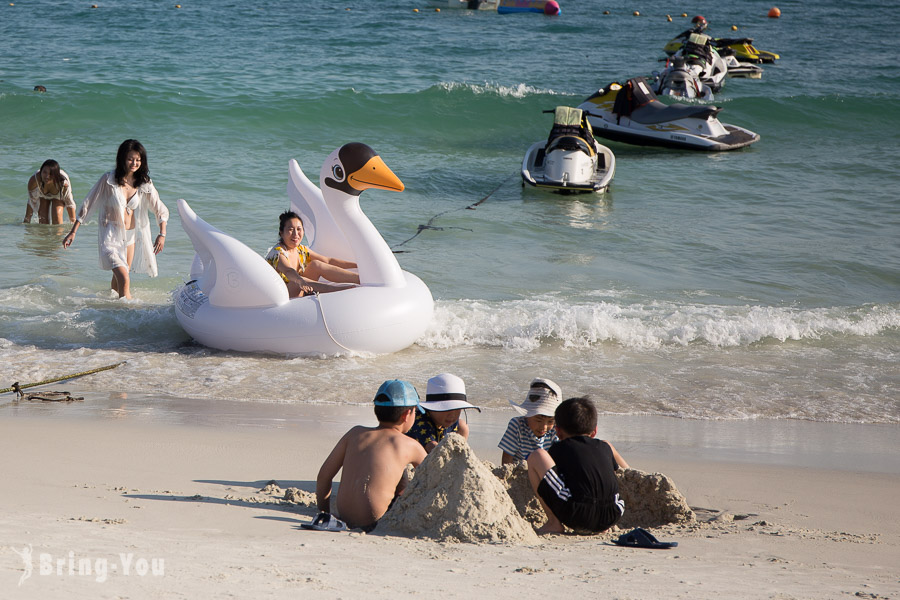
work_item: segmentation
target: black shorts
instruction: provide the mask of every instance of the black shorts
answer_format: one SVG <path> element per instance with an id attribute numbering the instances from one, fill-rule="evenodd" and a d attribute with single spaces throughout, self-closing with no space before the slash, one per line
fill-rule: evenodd
<path id="1" fill-rule="evenodd" d="M 610 528 L 616 523 L 623 513 L 618 503 L 605 503 L 591 499 L 589 500 L 572 498 L 568 488 L 559 476 L 555 466 L 552 466 L 540 482 L 537 491 L 539 496 L 558 519 L 569 528 L 597 533 Z M 615 501 L 620 502 L 617 493 Z"/>

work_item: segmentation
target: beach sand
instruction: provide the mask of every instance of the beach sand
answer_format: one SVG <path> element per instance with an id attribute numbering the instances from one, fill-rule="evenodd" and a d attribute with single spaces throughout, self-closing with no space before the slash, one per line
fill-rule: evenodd
<path id="1" fill-rule="evenodd" d="M 631 599 L 654 598 L 900 598 L 900 521 L 896 518 L 900 479 L 896 469 L 879 472 L 870 465 L 839 469 L 730 459 L 735 453 L 675 452 L 663 438 L 644 446 L 631 439 L 615 444 L 634 468 L 668 475 L 698 514 L 698 523 L 652 528 L 657 539 L 680 543 L 672 550 L 625 549 L 610 543 L 621 531 L 593 536 L 549 536 L 532 543 L 465 543 L 376 534 L 315 532 L 299 528 L 316 514 L 315 506 L 307 505 L 319 465 L 343 431 L 372 413 L 367 406 L 325 406 L 291 409 L 310 417 L 268 421 L 284 407 L 222 407 L 220 419 L 184 417 L 189 411 L 122 408 L 118 418 L 109 401 L 95 411 L 87 406 L 22 405 L 0 409 L 0 598 L 372 598 L 438 596 L 446 598 L 542 598 L 551 595 Z M 481 460 L 499 461 L 496 440 L 510 413 L 489 411 L 472 417 L 471 447 Z M 298 488 L 299 503 L 283 501 L 287 488 Z M 722 425 L 725 439 L 739 426 Z M 636 416 L 629 423 L 647 422 Z"/>

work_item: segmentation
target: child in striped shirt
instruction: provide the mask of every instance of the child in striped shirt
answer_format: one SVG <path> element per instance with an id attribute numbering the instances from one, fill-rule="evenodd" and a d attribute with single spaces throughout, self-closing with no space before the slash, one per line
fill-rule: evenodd
<path id="1" fill-rule="evenodd" d="M 509 422 L 507 429 L 498 446 L 502 451 L 502 464 L 508 464 L 527 459 L 528 455 L 536 449 L 547 449 L 558 440 L 554 423 L 554 413 L 562 398 L 560 387 L 551 380 L 543 378 L 535 378 L 531 383 L 526 399 L 520 404 L 509 402 L 521 416 L 514 417 Z"/>

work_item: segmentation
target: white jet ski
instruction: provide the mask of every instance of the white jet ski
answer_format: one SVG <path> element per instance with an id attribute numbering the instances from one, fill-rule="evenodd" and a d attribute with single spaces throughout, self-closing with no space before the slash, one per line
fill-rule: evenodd
<path id="1" fill-rule="evenodd" d="M 711 37 L 702 33 L 694 33 L 689 35 L 683 46 L 674 56 L 680 56 L 684 59 L 686 67 L 699 78 L 702 83 L 708 86 L 713 93 L 721 92 L 728 70 L 727 64 L 715 48 Z"/>
<path id="2" fill-rule="evenodd" d="M 738 78 L 761 79 L 763 72 L 763 68 L 758 65 L 739 61 L 732 50 L 727 48 L 719 53 L 723 55 L 727 70 L 727 77 L 732 78 Z"/>
<path id="3" fill-rule="evenodd" d="M 703 83 L 697 75 L 687 67 L 683 57 L 677 56 L 667 61 L 667 66 L 661 73 L 653 73 L 656 77 L 654 91 L 658 96 L 670 96 L 688 99 L 697 99 L 707 101 L 714 101 L 714 95 L 709 86 Z"/>
<path id="4" fill-rule="evenodd" d="M 553 112 L 555 116 L 553 126 L 547 140 L 535 142 L 527 151 L 523 160 L 521 174 L 523 183 L 561 193 L 602 192 L 607 190 L 615 172 L 615 156 L 609 148 L 598 143 L 591 132 L 591 127 L 582 110 L 559 105 Z"/>
<path id="5" fill-rule="evenodd" d="M 716 118 L 721 108 L 709 105 L 679 104 L 666 105 L 659 101 L 644 77 L 630 79 L 623 85 L 615 82 L 599 90 L 579 106 L 586 114 L 595 136 L 615 141 L 632 144 L 707 151 L 725 151 L 744 147 L 756 142 L 761 138 L 758 134 L 739 126 L 722 123 Z"/>

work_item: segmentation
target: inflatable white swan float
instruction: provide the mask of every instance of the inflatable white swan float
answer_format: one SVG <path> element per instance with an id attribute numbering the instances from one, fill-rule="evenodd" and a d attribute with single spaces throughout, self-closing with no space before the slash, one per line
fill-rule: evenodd
<path id="1" fill-rule="evenodd" d="M 310 248 L 322 254 L 357 262 L 361 285 L 336 292 L 290 299 L 283 279 L 257 252 L 200 219 L 183 199 L 177 202 L 182 224 L 196 251 L 189 282 L 175 292 L 175 313 L 182 327 L 201 344 L 223 350 L 296 354 L 336 354 L 349 351 L 379 353 L 391 353 L 407 347 L 423 334 L 432 317 L 433 299 L 429 289 L 418 277 L 402 270 L 388 245 L 359 207 L 359 194 L 369 188 L 403 191 L 404 185 L 369 146 L 351 142 L 334 151 L 326 160 L 320 172 L 321 191 L 308 179 L 294 159 L 289 162 L 290 179 L 287 187 L 293 210 L 301 215 Z"/>

